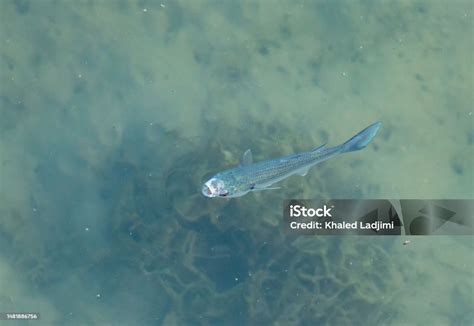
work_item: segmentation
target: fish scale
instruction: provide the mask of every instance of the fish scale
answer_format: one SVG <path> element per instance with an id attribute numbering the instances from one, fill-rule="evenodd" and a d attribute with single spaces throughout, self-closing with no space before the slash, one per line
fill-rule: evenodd
<path id="1" fill-rule="evenodd" d="M 250 185 L 254 183 L 265 183 L 269 182 L 274 178 L 279 178 L 284 176 L 291 172 L 307 165 L 311 162 L 318 159 L 318 155 L 313 155 L 309 153 L 305 153 L 303 154 L 296 154 L 300 156 L 307 156 L 303 158 L 294 159 L 291 157 L 268 161 L 256 163 L 254 165 L 247 168 L 245 166 L 240 168 L 240 176 L 242 181 Z M 286 161 L 283 164 L 282 160 Z"/>

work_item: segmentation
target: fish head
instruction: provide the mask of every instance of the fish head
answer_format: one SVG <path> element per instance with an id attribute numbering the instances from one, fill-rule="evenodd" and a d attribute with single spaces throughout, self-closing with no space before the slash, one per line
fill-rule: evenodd
<path id="1" fill-rule="evenodd" d="M 210 179 L 203 185 L 202 190 L 203 195 L 207 197 L 227 197 L 229 194 L 229 190 L 227 189 L 225 184 L 223 180 L 215 177 L 214 177 Z"/>

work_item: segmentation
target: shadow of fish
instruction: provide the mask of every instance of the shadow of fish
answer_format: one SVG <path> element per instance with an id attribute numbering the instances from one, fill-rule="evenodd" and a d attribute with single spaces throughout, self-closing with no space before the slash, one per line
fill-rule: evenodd
<path id="1" fill-rule="evenodd" d="M 202 188 L 202 194 L 207 197 L 239 197 L 244 195 L 251 191 L 256 191 L 274 189 L 278 189 L 270 186 L 292 175 L 297 174 L 305 176 L 310 168 L 315 165 L 332 157 L 337 154 L 360 150 L 367 146 L 375 136 L 381 125 L 380 121 L 372 124 L 342 144 L 337 146 L 328 148 L 323 145 L 311 151 L 300 153 L 269 160 L 253 163 L 251 150 L 247 150 L 243 156 L 242 163 L 236 167 L 219 173 L 215 175 L 204 184 Z"/>

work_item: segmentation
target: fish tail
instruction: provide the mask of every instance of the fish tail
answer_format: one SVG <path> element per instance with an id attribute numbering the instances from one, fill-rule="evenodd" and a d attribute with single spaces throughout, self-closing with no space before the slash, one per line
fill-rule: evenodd
<path id="1" fill-rule="evenodd" d="M 381 122 L 375 122 L 363 130 L 358 133 L 354 136 L 341 145 L 341 153 L 360 150 L 366 147 L 371 141 L 374 137 L 381 126 Z"/>

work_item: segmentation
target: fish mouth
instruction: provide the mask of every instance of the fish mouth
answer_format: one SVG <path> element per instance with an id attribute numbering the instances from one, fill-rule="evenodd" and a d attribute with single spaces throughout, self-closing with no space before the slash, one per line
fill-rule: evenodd
<path id="1" fill-rule="evenodd" d="M 204 184 L 202 188 L 202 194 L 207 197 L 215 197 L 215 195 L 212 191 L 210 187 L 206 184 Z"/>

